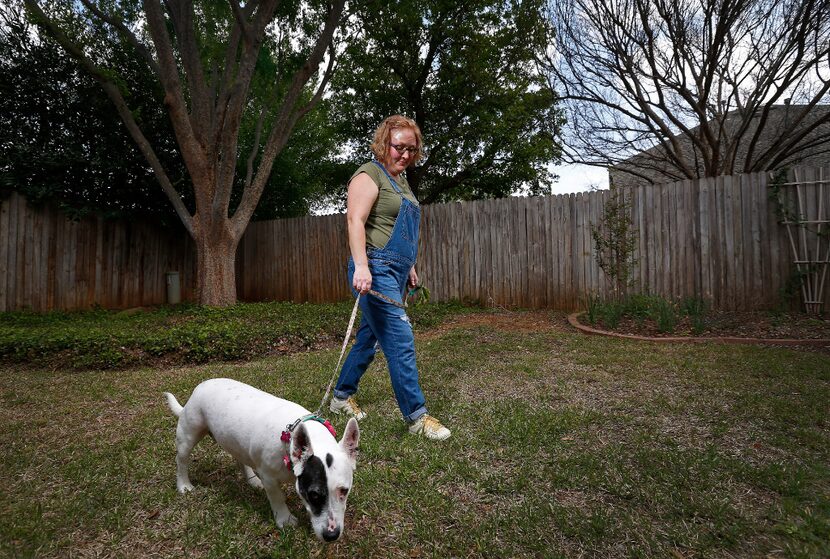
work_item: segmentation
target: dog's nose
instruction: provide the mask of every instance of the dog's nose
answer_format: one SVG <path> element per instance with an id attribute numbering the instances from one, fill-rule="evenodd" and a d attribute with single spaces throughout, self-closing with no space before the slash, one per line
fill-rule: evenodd
<path id="1" fill-rule="evenodd" d="M 323 539 L 327 542 L 331 542 L 336 540 L 339 538 L 341 531 L 339 527 L 335 527 L 334 529 L 328 530 L 323 531 Z"/>

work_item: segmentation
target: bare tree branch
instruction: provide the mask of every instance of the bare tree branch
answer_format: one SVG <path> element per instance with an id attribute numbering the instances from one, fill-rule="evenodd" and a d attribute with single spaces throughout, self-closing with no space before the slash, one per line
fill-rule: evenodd
<path id="1" fill-rule="evenodd" d="M 763 0 L 562 0 L 549 4 L 551 49 L 538 63 L 548 72 L 548 84 L 565 103 L 570 119 L 564 138 L 566 160 L 609 166 L 637 164 L 655 172 L 645 174 L 655 181 L 660 175 L 692 178 L 761 169 L 799 157 L 813 147 L 812 141 L 830 122 L 820 110 L 830 101 L 830 53 L 830 0 L 795 0 L 786 3 Z M 789 98 L 805 112 L 793 110 L 785 126 L 782 120 L 783 100 Z M 645 160 L 658 157 L 662 163 L 651 166 Z"/>
<path id="2" fill-rule="evenodd" d="M 281 109 L 267 141 L 259 167 L 250 188 L 245 189 L 241 202 L 231 219 L 235 230 L 241 234 L 250 219 L 270 173 L 274 160 L 288 138 L 288 134 L 298 120 L 299 116 L 296 106 L 304 86 L 322 62 L 326 49 L 331 42 L 343 10 L 345 0 L 334 0 L 329 10 L 327 19 L 314 47 L 302 67 L 295 73 L 290 86 L 283 99 Z"/>

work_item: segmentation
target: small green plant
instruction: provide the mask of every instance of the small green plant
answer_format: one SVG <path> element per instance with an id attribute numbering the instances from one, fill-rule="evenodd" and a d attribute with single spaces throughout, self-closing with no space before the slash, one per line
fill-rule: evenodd
<path id="1" fill-rule="evenodd" d="M 692 325 L 692 332 L 697 335 L 702 333 L 706 327 L 706 323 L 705 316 L 708 311 L 708 304 L 704 299 L 697 297 L 687 297 L 680 304 L 681 313 L 689 317 Z"/>
<path id="2" fill-rule="evenodd" d="M 657 297 L 645 294 L 634 294 L 627 296 L 624 300 L 625 310 L 625 314 L 641 324 L 650 316 L 652 307 L 654 306 Z"/>
<path id="3" fill-rule="evenodd" d="M 429 302 L 431 294 L 429 289 L 423 285 L 419 285 L 409 291 L 407 297 L 408 301 L 407 302 L 409 306 L 418 307 Z"/>
<path id="4" fill-rule="evenodd" d="M 592 325 L 600 322 L 606 327 L 612 329 L 617 328 L 623 319 L 630 319 L 636 322 L 639 326 L 643 326 L 647 321 L 651 321 L 661 333 L 671 333 L 675 331 L 679 322 L 685 316 L 689 316 L 694 334 L 699 334 L 706 330 L 709 305 L 704 299 L 696 297 L 688 297 L 676 303 L 659 296 L 644 294 L 632 294 L 621 298 L 604 299 L 594 295 L 586 298 L 586 317 Z"/>
<path id="5" fill-rule="evenodd" d="M 608 327 L 613 329 L 617 327 L 624 314 L 625 308 L 625 302 L 613 300 L 605 303 L 602 307 L 602 319 L 604 324 Z"/>
<path id="6" fill-rule="evenodd" d="M 600 318 L 602 302 L 601 298 L 595 294 L 590 294 L 585 297 L 586 315 L 590 324 L 595 325 Z"/>
<path id="7" fill-rule="evenodd" d="M 623 191 L 618 189 L 612 189 L 611 197 L 605 205 L 600 223 L 597 225 L 591 224 L 591 233 L 594 243 L 596 261 L 605 274 L 611 280 L 615 298 L 620 298 L 625 294 L 631 282 L 632 273 L 634 266 L 634 255 L 637 244 L 636 231 L 629 216 L 631 211 L 631 202 L 626 199 Z"/>
<path id="8" fill-rule="evenodd" d="M 655 321 L 657 329 L 662 333 L 672 333 L 677 325 L 678 319 L 674 304 L 664 299 L 660 298 L 655 300 L 654 304 L 651 311 L 651 318 Z"/>

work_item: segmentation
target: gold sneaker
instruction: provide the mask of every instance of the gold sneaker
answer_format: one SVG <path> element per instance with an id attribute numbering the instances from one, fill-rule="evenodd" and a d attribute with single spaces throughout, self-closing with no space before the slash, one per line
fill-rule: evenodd
<path id="1" fill-rule="evenodd" d="M 342 414 L 344 413 L 353 417 L 358 420 L 362 420 L 366 417 L 366 413 L 361 410 L 354 397 L 350 397 L 346 399 L 340 399 L 333 396 L 330 405 L 330 411 L 336 414 Z"/>
<path id="2" fill-rule="evenodd" d="M 425 413 L 409 426 L 409 432 L 413 434 L 422 434 L 429 439 L 436 440 L 445 440 L 451 436 L 451 431 L 440 423 L 437 419 Z"/>

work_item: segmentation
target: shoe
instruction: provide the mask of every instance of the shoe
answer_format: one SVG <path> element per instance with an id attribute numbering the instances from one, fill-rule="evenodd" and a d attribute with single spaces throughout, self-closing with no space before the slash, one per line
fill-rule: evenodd
<path id="1" fill-rule="evenodd" d="M 344 413 L 353 417 L 358 420 L 362 420 L 366 417 L 366 413 L 361 410 L 353 396 L 346 399 L 340 399 L 336 397 L 333 397 L 329 407 L 332 412 L 336 414 L 340 414 Z"/>
<path id="2" fill-rule="evenodd" d="M 437 419 L 425 413 L 409 426 L 409 432 L 413 434 L 422 434 L 426 437 L 433 440 L 445 440 L 451 436 L 451 431 L 440 423 Z"/>

